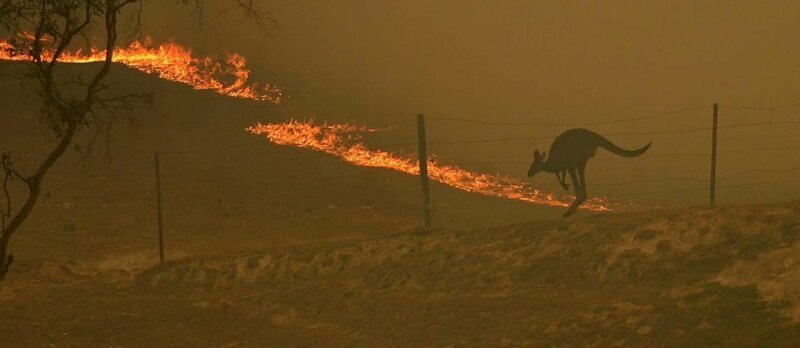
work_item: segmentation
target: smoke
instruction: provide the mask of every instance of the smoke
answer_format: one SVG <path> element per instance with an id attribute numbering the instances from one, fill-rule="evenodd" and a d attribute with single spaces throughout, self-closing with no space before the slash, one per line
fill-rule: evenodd
<path id="1" fill-rule="evenodd" d="M 172 4 L 150 3 L 145 29 L 159 40 L 173 39 L 190 44 L 200 52 L 238 52 L 247 58 L 257 81 L 270 81 L 291 91 L 295 113 L 333 121 L 375 125 L 401 120 L 421 112 L 431 117 L 458 117 L 490 121 L 560 123 L 606 121 L 716 103 L 732 105 L 780 105 L 800 100 L 800 69 L 796 69 L 800 48 L 795 43 L 800 24 L 793 17 L 800 4 L 772 2 L 749 3 L 676 1 L 665 3 L 623 1 L 611 3 L 491 1 L 380 1 L 348 0 L 336 2 L 278 0 L 263 3 L 280 26 L 268 36 L 235 13 L 225 13 L 204 30 L 197 30 L 196 19 L 191 13 L 175 17 Z M 640 160 L 618 161 L 601 152 L 589 167 L 589 191 L 623 195 L 677 189 L 702 188 L 708 175 L 709 133 L 703 132 L 609 137 L 622 146 L 637 147 L 653 140 L 653 150 Z M 433 145 L 433 151 L 441 157 L 466 159 L 472 162 L 513 162 L 501 166 L 481 165 L 470 169 L 522 176 L 534 149 L 546 150 L 553 138 L 568 127 L 492 127 L 431 121 L 427 131 L 432 140 L 539 137 L 534 139 L 473 145 Z M 603 134 L 642 133 L 710 127 L 711 113 L 707 110 L 643 121 L 589 127 Z M 790 127 L 756 127 L 748 129 L 723 131 L 720 135 L 720 151 L 750 148 L 790 146 Z M 792 153 L 764 152 L 754 157 L 721 156 L 719 172 L 723 176 L 753 169 L 782 171 L 797 164 Z M 793 117 L 790 109 L 778 114 L 724 110 L 720 116 L 721 125 Z M 785 187 L 764 187 L 746 194 L 731 190 L 732 198 L 780 197 Z M 708 198 L 701 190 L 672 196 L 678 202 L 702 203 Z M 399 132 L 395 142 L 413 141 L 413 129 Z M 636 180 L 662 181 L 646 184 L 599 186 Z M 696 181 L 671 182 L 663 178 L 686 177 Z M 533 178 L 536 184 L 550 183 L 554 177 Z M 753 176 L 751 181 L 772 180 L 771 176 Z M 692 153 L 684 157 L 665 157 L 671 153 Z M 170 21 L 158 20 L 168 13 Z"/>

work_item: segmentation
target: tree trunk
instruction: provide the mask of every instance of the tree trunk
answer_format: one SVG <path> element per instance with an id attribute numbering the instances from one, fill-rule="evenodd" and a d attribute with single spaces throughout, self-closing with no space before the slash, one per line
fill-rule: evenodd
<path id="1" fill-rule="evenodd" d="M 19 211 L 5 228 L 0 235 L 0 281 L 4 280 L 9 268 L 10 264 L 13 259 L 8 252 L 9 243 L 12 236 L 29 216 L 38 200 L 43 179 L 46 174 L 64 153 L 72 141 L 78 125 L 75 121 L 69 121 L 68 126 L 57 145 L 40 166 L 34 176 L 28 178 L 29 194 L 25 203 Z"/>

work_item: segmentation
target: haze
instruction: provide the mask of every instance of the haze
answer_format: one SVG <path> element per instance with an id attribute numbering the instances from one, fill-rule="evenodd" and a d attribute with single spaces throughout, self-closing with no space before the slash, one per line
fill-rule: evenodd
<path id="1" fill-rule="evenodd" d="M 167 24 L 152 15 L 144 30 L 159 40 L 175 39 L 207 52 L 238 52 L 246 56 L 257 77 L 287 87 L 295 98 L 293 116 L 381 125 L 423 113 L 431 117 L 455 117 L 506 122 L 554 122 L 575 123 L 611 120 L 712 104 L 756 106 L 784 105 L 800 100 L 800 48 L 795 43 L 800 24 L 795 18 L 800 4 L 787 1 L 747 2 L 712 1 L 614 2 L 540 1 L 272 1 L 264 4 L 279 26 L 268 36 L 251 25 L 241 25 L 243 18 L 229 13 L 203 30 L 197 30 L 196 16 L 187 15 Z M 591 165 L 595 182 L 614 183 L 632 179 L 656 179 L 679 176 L 700 180 L 708 177 L 708 158 L 675 158 Z M 521 176 L 534 148 L 547 149 L 549 140 L 524 140 L 472 146 L 441 146 L 433 150 L 442 157 L 481 163 L 503 161 L 517 164 L 471 166 L 476 170 L 495 171 Z M 432 123 L 429 137 L 442 140 L 483 139 L 534 136 L 555 136 L 569 127 L 489 127 Z M 686 134 L 610 137 L 623 146 L 636 147 L 653 140 L 653 155 L 675 152 L 708 153 L 711 135 L 706 131 Z M 592 127 L 599 132 L 647 132 L 710 127 L 711 109 L 671 117 Z M 778 125 L 720 133 L 720 150 L 780 146 L 790 145 L 791 135 Z M 796 167 L 797 156 L 781 152 L 766 156 L 747 153 L 747 166 L 736 154 L 721 159 L 720 171 L 724 176 L 756 168 L 785 171 Z M 790 119 L 794 110 L 774 114 L 722 110 L 720 126 L 765 119 Z M 765 194 L 760 187 L 755 194 L 747 194 L 747 189 L 720 193 L 740 202 L 783 195 L 782 187 L 770 187 Z M 657 197 L 656 201 L 703 202 L 705 195 L 701 192 L 689 197 Z M 684 183 L 659 182 L 656 186 L 634 187 L 634 191 L 694 186 Z M 147 11 L 172 14 L 173 5 L 149 3 Z M 608 194 L 623 195 L 626 187 L 606 190 Z M 549 177 L 533 181 L 544 186 L 552 181 Z M 775 178 L 760 176 L 755 181 Z"/>
<path id="2" fill-rule="evenodd" d="M 187 16 L 169 25 L 153 15 L 145 30 L 160 39 L 172 38 L 212 52 L 237 51 L 249 58 L 254 70 L 277 83 L 339 100 L 344 106 L 358 105 L 353 112 L 381 114 L 391 117 L 423 111 L 476 118 L 522 120 L 559 120 L 604 119 L 720 101 L 729 104 L 775 104 L 797 99 L 800 50 L 795 43 L 800 24 L 795 17 L 800 5 L 789 1 L 743 2 L 717 1 L 672 1 L 652 2 L 628 1 L 582 2 L 573 1 L 342 1 L 272 1 L 265 4 L 280 26 L 270 37 L 242 23 L 240 16 L 230 15 L 207 31 L 196 31 L 195 18 Z M 161 5 L 149 4 L 157 14 Z"/>
<path id="3" fill-rule="evenodd" d="M 56 63 L 58 78 L 21 81 L 8 76 L 35 67 L 2 40 L 0 68 L 0 221 L 0 346 L 185 346 L 189 347 L 336 346 L 394 347 L 621 346 L 648 347 L 745 346 L 796 347 L 800 341 L 800 145 L 796 131 L 800 128 L 800 1 L 687 1 L 263 0 L 262 7 L 278 24 L 265 33 L 226 0 L 206 1 L 201 29 L 191 1 L 144 1 L 141 33 L 153 41 L 117 52 L 108 76 L 96 75 L 104 54 Z M 197 64 L 197 58 L 220 62 L 228 52 L 242 55 L 253 74 L 249 82 L 275 84 L 291 96 L 287 104 L 234 81 L 226 64 Z M 583 195 L 579 179 L 560 186 L 553 172 L 582 171 L 582 162 L 595 147 L 602 146 L 586 168 L 588 199 L 578 211 Z M 710 201 L 713 103 L 719 103 L 715 206 Z M 65 151 L 42 182 L 30 176 L 54 148 Z M 35 93 L 50 86 L 81 92 L 77 102 Z M 615 144 L 582 130 L 570 132 L 561 152 L 549 150 L 556 137 L 574 127 L 590 128 Z M 417 117 L 424 113 L 428 158 L 418 155 Z M 131 107 L 115 93 L 152 92 L 152 100 Z M 417 174 L 422 163 L 430 165 L 430 194 Z M 23 208 L 26 197 L 39 197 L 32 211 Z M 87 94 L 80 82 L 100 76 Z M 108 133 L 101 131 L 106 118 L 116 120 Z M 157 49 L 170 40 L 184 48 Z M 22 224 L 7 223 L 12 216 L 26 217 Z M 135 38 L 123 27 L 124 45 Z"/>

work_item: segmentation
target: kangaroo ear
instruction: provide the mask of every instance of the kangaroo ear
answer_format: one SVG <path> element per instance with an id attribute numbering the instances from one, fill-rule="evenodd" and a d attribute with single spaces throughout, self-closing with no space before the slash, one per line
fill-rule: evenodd
<path id="1" fill-rule="evenodd" d="M 533 155 L 535 160 L 538 160 L 541 156 L 538 150 L 539 149 L 535 150 Z"/>
<path id="2" fill-rule="evenodd" d="M 546 158 L 546 152 L 542 152 L 541 154 L 541 158 L 544 159 Z"/>

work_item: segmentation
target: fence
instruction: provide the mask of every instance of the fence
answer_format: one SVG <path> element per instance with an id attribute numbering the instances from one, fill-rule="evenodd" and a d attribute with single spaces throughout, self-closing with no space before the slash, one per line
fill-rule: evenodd
<path id="1" fill-rule="evenodd" d="M 508 160 L 508 147 L 532 151 L 532 147 L 519 144 L 528 143 L 549 144 L 559 132 L 571 127 L 601 127 L 636 123 L 635 128 L 648 128 L 648 122 L 656 126 L 648 130 L 624 131 L 598 131 L 603 135 L 616 140 L 627 137 L 656 138 L 655 144 L 670 144 L 671 151 L 650 151 L 636 162 L 654 160 L 680 162 L 681 171 L 688 172 L 702 170 L 705 175 L 640 175 L 637 179 L 597 183 L 589 182 L 589 186 L 609 188 L 639 184 L 660 184 L 675 182 L 706 184 L 658 190 L 638 190 L 625 196 L 648 196 L 663 194 L 683 194 L 689 192 L 708 191 L 708 204 L 716 206 L 720 189 L 725 191 L 774 185 L 796 185 L 800 183 L 795 177 L 798 172 L 798 159 L 796 153 L 789 153 L 792 158 L 787 158 L 787 151 L 800 149 L 800 141 L 792 142 L 799 139 L 796 126 L 800 126 L 800 118 L 785 111 L 800 109 L 800 103 L 771 106 L 741 106 L 715 104 L 684 108 L 661 113 L 604 121 L 580 122 L 524 122 L 492 121 L 453 117 L 428 116 L 424 119 L 433 124 L 445 124 L 441 129 L 451 128 L 456 124 L 477 126 L 481 134 L 492 128 L 538 130 L 532 135 L 488 137 L 441 138 L 433 137 L 419 147 L 439 150 L 437 160 L 461 167 L 480 166 L 495 167 L 513 165 L 520 169 L 531 162 L 520 155 L 513 156 L 527 160 Z M 478 148 L 500 143 L 503 150 L 487 159 L 477 160 L 473 157 L 441 156 L 445 147 L 457 147 L 459 152 L 476 152 Z M 599 157 L 591 161 L 610 162 L 630 159 L 615 157 Z M 393 128 L 411 125 L 411 119 L 383 126 Z M 768 177 L 753 181 L 738 182 L 741 178 L 756 176 Z M 413 145 L 413 143 L 384 145 L 390 148 L 401 148 Z M 663 129 L 663 122 L 673 125 L 674 129 Z M 706 152 L 697 148 L 705 146 L 710 149 Z M 769 163 L 771 158 L 783 164 Z M 545 134 L 550 127 L 555 131 Z M 651 122 L 660 120 L 662 124 Z M 684 151 L 674 151 L 683 147 Z"/>
<path id="2" fill-rule="evenodd" d="M 407 187 L 381 190 L 406 195 L 418 195 L 422 191 L 423 223 L 428 226 L 431 222 L 430 201 L 424 167 L 432 160 L 467 168 L 478 167 L 499 172 L 502 168 L 514 174 L 526 169 L 534 146 L 547 146 L 560 131 L 573 127 L 589 127 L 610 138 L 629 144 L 654 140 L 654 146 L 646 155 L 636 159 L 598 156 L 591 163 L 608 163 L 598 168 L 612 174 L 620 170 L 636 174 L 628 178 L 618 175 L 621 180 L 596 182 L 589 178 L 589 188 L 599 187 L 606 194 L 642 198 L 659 196 L 708 193 L 707 202 L 712 205 L 718 203 L 720 191 L 725 192 L 769 186 L 782 187 L 800 187 L 797 179 L 799 154 L 800 140 L 796 135 L 800 120 L 793 112 L 800 108 L 798 104 L 761 107 L 757 106 L 706 105 L 679 109 L 661 113 L 603 121 L 579 123 L 561 122 L 517 122 L 491 121 L 430 115 L 406 119 L 381 127 L 390 130 L 418 131 L 417 141 L 380 144 L 376 147 L 413 153 L 420 157 L 421 187 L 406 182 Z M 211 150 L 236 152 L 253 144 L 220 145 L 212 144 L 207 147 L 160 152 L 161 165 L 170 170 L 178 163 L 195 161 L 177 157 L 186 154 L 198 157 Z M 298 151 L 282 157 L 259 169 L 275 168 L 318 156 L 316 152 Z M 241 168 L 231 154 L 229 163 L 206 163 L 198 159 L 192 169 L 225 172 Z M 334 182 L 363 175 L 355 170 L 347 174 L 346 169 L 315 176 L 317 180 Z M 485 136 L 454 136 L 442 129 L 452 129 L 456 124 L 461 129 L 475 126 L 474 134 L 493 134 Z M 153 166 L 149 165 L 130 176 L 153 178 Z M 674 163 L 677 169 L 665 170 L 650 161 Z M 782 167 L 763 159 L 763 155 L 775 157 Z M 648 190 L 636 186 L 662 186 L 667 184 L 671 187 Z M 289 228 L 295 224 L 276 224 L 273 229 Z M 382 132 L 383 141 L 398 140 Z M 148 183 L 154 190 L 159 183 L 154 179 Z M 480 153 L 490 153 L 489 158 L 480 158 Z M 628 187 L 635 187 L 634 192 L 622 192 Z M 170 183 L 166 183 L 165 192 L 171 191 Z M 483 151 L 490 146 L 494 151 Z M 467 151 L 473 156 L 463 156 Z M 169 223 L 169 211 L 165 217 Z"/>

